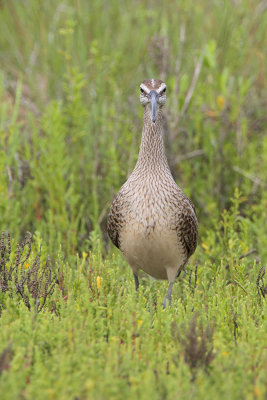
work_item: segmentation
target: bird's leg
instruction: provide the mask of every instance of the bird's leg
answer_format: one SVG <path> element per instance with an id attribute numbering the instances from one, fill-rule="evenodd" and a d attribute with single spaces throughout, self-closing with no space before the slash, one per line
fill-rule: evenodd
<path id="1" fill-rule="evenodd" d="M 139 286 L 139 282 L 138 275 L 135 273 L 133 273 L 135 282 L 135 286 L 136 292 L 138 290 Z"/>
<path id="2" fill-rule="evenodd" d="M 166 307 L 166 303 L 168 299 L 169 303 L 170 306 L 171 302 L 171 298 L 173 283 L 173 281 L 171 281 L 169 282 L 168 291 L 166 297 L 164 299 L 162 305 L 164 310 Z"/>

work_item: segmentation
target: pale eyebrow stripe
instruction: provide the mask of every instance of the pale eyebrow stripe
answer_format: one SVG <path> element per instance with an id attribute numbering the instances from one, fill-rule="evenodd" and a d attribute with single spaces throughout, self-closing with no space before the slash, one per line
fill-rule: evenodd
<path id="1" fill-rule="evenodd" d="M 144 84 L 141 84 L 140 87 L 141 88 L 148 94 L 150 91 Z"/>
<path id="2" fill-rule="evenodd" d="M 166 88 L 166 84 L 164 83 L 162 83 L 160 87 L 159 87 L 157 91 L 159 92 L 157 93 L 159 93 L 165 89 Z"/>

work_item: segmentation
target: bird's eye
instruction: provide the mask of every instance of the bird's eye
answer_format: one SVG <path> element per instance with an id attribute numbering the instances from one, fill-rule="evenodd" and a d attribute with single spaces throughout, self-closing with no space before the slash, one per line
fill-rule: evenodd
<path id="1" fill-rule="evenodd" d="M 145 94 L 144 90 L 141 88 L 140 87 L 140 92 L 141 94 Z"/>
<path id="2" fill-rule="evenodd" d="M 165 87 L 162 92 L 162 94 L 166 93 L 166 87 Z"/>

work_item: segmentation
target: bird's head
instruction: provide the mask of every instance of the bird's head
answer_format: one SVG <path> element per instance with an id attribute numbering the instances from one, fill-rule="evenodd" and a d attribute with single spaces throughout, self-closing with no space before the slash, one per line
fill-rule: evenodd
<path id="1" fill-rule="evenodd" d="M 155 123 L 157 118 L 158 110 L 165 104 L 166 100 L 166 85 L 163 81 L 156 79 L 148 79 L 150 80 L 145 80 L 141 83 L 140 88 L 140 101 L 143 106 L 149 108 L 152 122 Z"/>

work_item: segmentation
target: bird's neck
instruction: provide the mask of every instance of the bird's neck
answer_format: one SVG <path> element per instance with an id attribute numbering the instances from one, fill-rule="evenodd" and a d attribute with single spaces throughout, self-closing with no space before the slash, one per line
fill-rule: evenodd
<path id="1" fill-rule="evenodd" d="M 155 123 L 152 122 L 150 112 L 148 108 L 145 108 L 143 120 L 143 125 L 142 136 L 138 159 L 136 167 L 142 166 L 148 168 L 165 167 L 169 168 L 168 165 L 164 150 L 163 131 L 163 117 L 161 109 L 158 110 L 157 119 Z"/>

